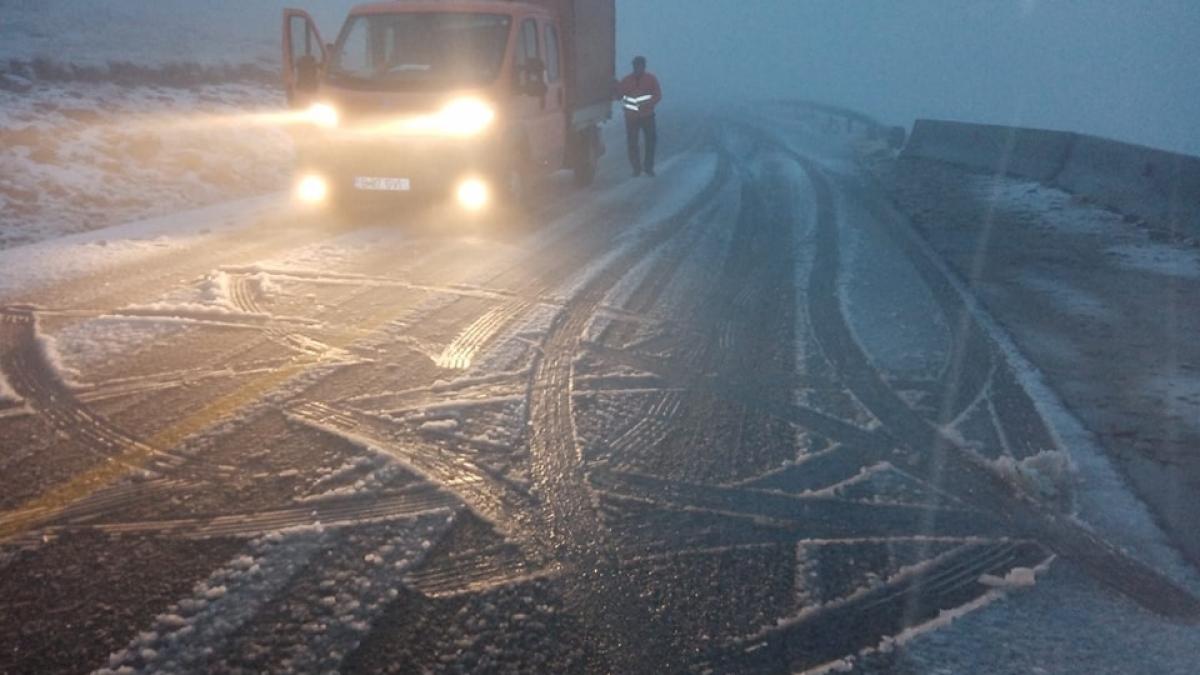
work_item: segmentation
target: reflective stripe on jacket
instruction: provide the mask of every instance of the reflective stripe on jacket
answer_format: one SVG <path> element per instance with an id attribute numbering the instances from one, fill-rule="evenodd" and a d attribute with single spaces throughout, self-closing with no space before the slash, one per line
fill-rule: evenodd
<path id="1" fill-rule="evenodd" d="M 643 118 L 654 114 L 656 106 L 662 99 L 661 87 L 656 77 L 652 74 L 647 72 L 640 76 L 632 74 L 624 78 L 620 83 L 618 92 L 621 97 L 621 103 L 627 116 L 635 118 Z"/>

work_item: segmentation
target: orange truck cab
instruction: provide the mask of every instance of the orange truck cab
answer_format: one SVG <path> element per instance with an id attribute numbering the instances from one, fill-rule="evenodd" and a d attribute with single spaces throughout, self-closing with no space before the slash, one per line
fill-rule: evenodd
<path id="1" fill-rule="evenodd" d="M 494 198 L 518 197 L 532 179 L 564 168 L 573 170 L 578 184 L 589 185 L 604 149 L 598 128 L 611 117 L 612 88 L 615 74 L 615 0 L 547 0 L 511 1 L 396 0 L 354 7 L 334 42 L 325 44 L 312 18 L 303 10 L 283 10 L 283 78 L 288 99 L 306 128 L 298 134 L 299 194 L 310 201 L 354 199 L 368 194 L 419 193 L 450 196 L 469 209 L 479 209 Z"/>

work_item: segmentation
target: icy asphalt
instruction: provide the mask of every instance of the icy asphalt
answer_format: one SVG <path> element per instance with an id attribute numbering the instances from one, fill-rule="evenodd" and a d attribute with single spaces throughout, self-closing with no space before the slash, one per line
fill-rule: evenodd
<path id="1" fill-rule="evenodd" d="M 694 119 L 672 131 L 658 179 L 629 180 L 620 158 L 610 157 L 592 194 L 551 181 L 528 220 L 465 221 L 434 209 L 342 225 L 269 197 L 0 252 L 0 671 L 122 669 L 138 671 L 753 672 L 1193 672 L 1200 583 L 1034 369 L 853 162 L 857 135 L 803 108 L 781 106 Z"/>

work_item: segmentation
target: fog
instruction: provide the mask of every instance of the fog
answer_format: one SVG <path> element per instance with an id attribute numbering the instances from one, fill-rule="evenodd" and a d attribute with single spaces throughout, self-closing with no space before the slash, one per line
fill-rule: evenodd
<path id="1" fill-rule="evenodd" d="M 935 117 L 1081 131 L 1200 155 L 1200 0 L 618 0 L 619 69 L 626 71 L 632 55 L 645 53 L 669 96 L 663 115 L 669 114 L 672 103 L 716 104 L 743 99 L 807 98 L 859 109 L 889 123 L 908 125 L 915 117 Z M 0 59 L 44 57 L 75 63 L 118 61 L 246 61 L 277 68 L 280 7 L 310 8 L 328 39 L 333 38 L 352 0 L 0 0 Z"/>
<path id="2" fill-rule="evenodd" d="M 647 55 L 651 70 L 659 75 L 670 102 L 718 103 L 746 99 L 797 97 L 853 107 L 889 123 L 906 125 L 919 116 L 1080 131 L 1200 155 L 1200 1 L 1185 0 L 619 0 L 619 70 L 625 71 L 633 54 Z"/>

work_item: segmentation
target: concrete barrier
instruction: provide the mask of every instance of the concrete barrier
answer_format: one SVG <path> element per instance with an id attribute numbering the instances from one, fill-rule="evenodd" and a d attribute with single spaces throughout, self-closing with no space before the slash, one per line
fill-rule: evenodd
<path id="1" fill-rule="evenodd" d="M 1066 163 L 1076 135 L 1072 133 L 991 125 L 983 125 L 949 121 L 920 119 L 916 122 L 902 155 L 948 162 L 991 173 L 1013 175 L 1048 182 L 1058 174 Z"/>
<path id="2" fill-rule="evenodd" d="M 1157 229 L 1200 237 L 1200 158 L 1075 133 L 924 119 L 916 122 L 901 156 L 943 161 L 990 173 L 1020 176 L 1058 187 L 1126 214 L 1140 218 Z"/>
<path id="3" fill-rule="evenodd" d="M 1070 192 L 1086 196 L 1094 201 L 1126 214 L 1134 215 L 1161 229 L 1200 238 L 1200 158 L 1089 136 L 1079 136 L 1062 171 L 1055 177 L 1054 184 Z"/>
<path id="4" fill-rule="evenodd" d="M 857 123 L 866 128 L 883 129 L 884 125 L 877 120 L 861 112 L 846 108 L 803 99 L 786 99 L 775 102 L 781 105 L 789 106 L 800 109 L 810 110 L 846 119 L 853 123 Z"/>

